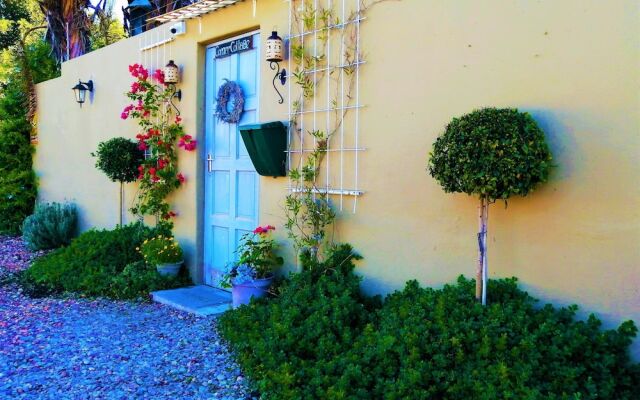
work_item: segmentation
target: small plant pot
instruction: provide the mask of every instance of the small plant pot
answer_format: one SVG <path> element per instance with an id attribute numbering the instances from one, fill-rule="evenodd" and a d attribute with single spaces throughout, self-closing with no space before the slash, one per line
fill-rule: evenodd
<path id="1" fill-rule="evenodd" d="M 250 282 L 246 282 L 239 284 L 232 283 L 232 298 L 233 308 L 237 308 L 242 305 L 249 304 L 252 297 L 259 298 L 265 297 L 273 281 L 273 276 L 267 278 L 255 280 Z"/>
<path id="2" fill-rule="evenodd" d="M 173 263 L 169 263 L 157 264 L 156 267 L 157 271 L 160 275 L 173 277 L 177 276 L 181 267 L 183 263 L 183 261 L 179 261 L 181 262 Z"/>

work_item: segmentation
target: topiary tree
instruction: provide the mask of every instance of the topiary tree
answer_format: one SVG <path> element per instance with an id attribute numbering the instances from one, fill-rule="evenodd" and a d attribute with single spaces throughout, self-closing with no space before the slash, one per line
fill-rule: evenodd
<path id="1" fill-rule="evenodd" d="M 134 141 L 121 137 L 117 137 L 104 142 L 99 143 L 98 148 L 96 153 L 92 153 L 92 156 L 97 157 L 96 167 L 107 175 L 108 178 L 114 182 L 120 182 L 120 205 L 119 224 L 122 225 L 123 219 L 124 183 L 135 181 L 138 176 L 138 168 L 144 160 L 144 153 Z"/>
<path id="2" fill-rule="evenodd" d="M 476 274 L 476 298 L 486 305 L 487 263 L 487 228 L 489 204 L 499 200 L 507 201 L 512 195 L 527 196 L 538 184 L 547 181 L 551 164 L 552 156 L 545 140 L 544 134 L 530 115 L 515 109 L 484 108 L 454 119 L 448 124 L 443 134 L 436 139 L 428 163 L 428 171 L 440 184 L 446 192 L 460 192 L 480 197 L 480 204 L 478 208 L 479 224 L 478 242 L 479 248 L 478 264 Z"/>

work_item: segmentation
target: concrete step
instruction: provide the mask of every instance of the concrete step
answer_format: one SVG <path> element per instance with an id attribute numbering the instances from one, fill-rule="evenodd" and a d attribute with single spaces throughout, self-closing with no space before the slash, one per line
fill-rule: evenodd
<path id="1" fill-rule="evenodd" d="M 201 316 L 207 316 L 220 314 L 231 308 L 232 300 L 230 293 L 220 289 L 204 285 L 198 285 L 190 287 L 166 290 L 158 291 L 151 293 L 153 301 L 170 306 L 174 308 Z"/>

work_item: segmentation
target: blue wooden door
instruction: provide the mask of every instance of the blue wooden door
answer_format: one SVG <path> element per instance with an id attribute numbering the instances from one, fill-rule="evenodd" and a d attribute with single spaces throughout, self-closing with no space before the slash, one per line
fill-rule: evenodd
<path id="1" fill-rule="evenodd" d="M 242 235 L 253 230 L 256 226 L 258 221 L 259 180 L 240 135 L 238 126 L 258 121 L 259 91 L 260 40 L 258 32 L 244 36 L 253 35 L 253 49 L 221 58 L 215 59 L 216 44 L 206 49 L 206 60 L 205 91 L 206 96 L 205 113 L 205 167 L 204 275 L 206 284 L 217 286 L 220 273 L 227 264 L 237 259 L 235 251 Z M 239 123 L 226 123 L 219 120 L 215 114 L 217 89 L 224 83 L 225 79 L 236 82 L 241 86 L 245 100 L 243 113 Z M 228 43 L 228 40 L 219 44 Z"/>

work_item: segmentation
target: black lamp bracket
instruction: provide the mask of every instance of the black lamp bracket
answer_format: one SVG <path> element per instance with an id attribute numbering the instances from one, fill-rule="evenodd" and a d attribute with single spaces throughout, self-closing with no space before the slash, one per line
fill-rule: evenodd
<path id="1" fill-rule="evenodd" d="M 176 89 L 176 88 L 175 84 L 172 84 L 173 92 L 169 99 L 169 103 L 175 110 L 177 116 L 181 115 L 180 114 L 180 110 L 177 107 L 173 102 L 173 98 L 177 98 L 180 102 L 182 98 L 182 93 L 181 89 Z"/>
<path id="2" fill-rule="evenodd" d="M 272 83 L 275 90 L 280 98 L 278 101 L 279 105 L 284 103 L 284 99 L 282 95 L 276 86 L 276 79 L 279 79 L 280 83 L 284 86 L 286 83 L 287 77 L 287 73 L 286 69 L 280 69 L 279 62 L 275 61 L 270 61 L 270 66 L 271 70 L 277 71 L 273 79 Z"/>

